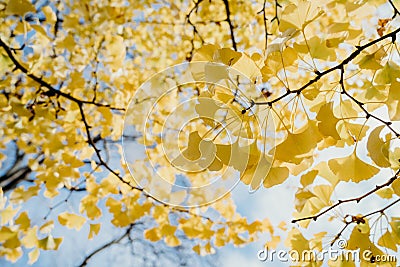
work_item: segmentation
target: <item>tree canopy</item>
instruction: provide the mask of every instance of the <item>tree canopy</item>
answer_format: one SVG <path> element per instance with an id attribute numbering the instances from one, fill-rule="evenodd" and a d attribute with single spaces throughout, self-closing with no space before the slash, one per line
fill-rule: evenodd
<path id="1" fill-rule="evenodd" d="M 85 224 L 90 226 L 88 240 L 98 234 L 105 219 L 127 232 L 109 244 L 118 243 L 136 228 L 143 232 L 142 238 L 154 242 L 160 241 L 171 247 L 188 246 L 199 255 L 212 254 L 225 245 L 243 246 L 267 234 L 265 247 L 276 248 L 283 244 L 289 249 L 320 251 L 327 246 L 335 246 L 339 240 L 346 240 L 346 249 L 371 252 L 367 259 L 362 257 L 361 266 L 396 266 L 395 262 L 375 262 L 376 256 L 396 254 L 400 243 L 400 215 L 395 213 L 400 204 L 400 53 L 399 49 L 400 3 L 394 0 L 352 1 L 331 0 L 315 1 L 310 0 L 240 1 L 226 0 L 134 1 L 112 0 L 84 1 L 47 1 L 10 0 L 0 2 L 0 139 L 0 255 L 13 263 L 28 253 L 30 264 L 36 262 L 42 250 L 61 250 L 64 237 L 53 233 L 56 225 L 79 231 Z M 239 213 L 230 193 L 238 183 L 247 184 L 250 193 L 259 190 L 264 194 L 285 182 L 295 187 L 292 221 L 274 225 L 269 219 L 251 221 Z M 26 204 L 42 196 L 51 206 L 36 208 L 45 210 L 46 216 L 38 219 Z M 301 266 L 356 266 L 340 260 L 325 262 L 303 262 Z M 72 210 L 65 205 L 73 199 L 79 200 L 79 207 Z M 287 233 L 286 241 L 277 232 L 278 228 Z M 86 264 L 96 253 L 96 249 L 82 264 Z M 374 203 L 365 208 L 359 208 L 362 203 Z"/>

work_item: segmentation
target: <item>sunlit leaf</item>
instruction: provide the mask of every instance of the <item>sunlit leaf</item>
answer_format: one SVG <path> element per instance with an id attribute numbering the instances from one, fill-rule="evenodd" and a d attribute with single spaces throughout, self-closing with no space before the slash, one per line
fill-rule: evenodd
<path id="1" fill-rule="evenodd" d="M 83 225 L 86 221 L 87 220 L 83 217 L 82 216 L 71 213 L 63 213 L 58 216 L 58 220 L 60 224 L 64 225 L 69 228 L 73 228 L 77 230 L 80 230 Z"/>
<path id="2" fill-rule="evenodd" d="M 365 162 L 358 158 L 355 152 L 347 157 L 334 159 L 329 160 L 328 164 L 333 173 L 338 176 L 339 180 L 346 181 L 360 182 L 368 179 L 372 177 L 379 172 L 379 169 Z"/>

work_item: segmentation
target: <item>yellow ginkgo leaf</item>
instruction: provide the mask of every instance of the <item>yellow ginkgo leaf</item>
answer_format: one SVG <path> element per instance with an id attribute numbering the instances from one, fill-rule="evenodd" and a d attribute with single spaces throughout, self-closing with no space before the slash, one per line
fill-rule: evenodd
<path id="1" fill-rule="evenodd" d="M 109 65 L 113 70 L 117 70 L 121 67 L 126 55 L 126 48 L 124 43 L 124 39 L 120 36 L 118 36 L 114 35 L 114 36 L 110 35 L 106 36 L 106 46 L 107 50 L 106 50 L 109 55 L 109 57 L 108 61 Z"/>
<path id="2" fill-rule="evenodd" d="M 286 42 L 291 39 L 295 37 L 299 32 L 300 31 L 294 28 L 290 28 L 281 34 L 281 36 L 273 40 L 269 45 L 266 52 L 267 55 L 274 52 L 281 52 L 284 50 Z M 284 57 L 285 59 L 287 58 L 285 57 Z"/>
<path id="3" fill-rule="evenodd" d="M 400 66 L 394 62 L 392 61 L 388 61 L 382 69 L 379 69 L 374 77 L 374 82 L 377 84 L 389 84 L 393 82 L 397 82 L 397 77 L 399 77 L 400 75 Z"/>
<path id="4" fill-rule="evenodd" d="M 217 100 L 214 99 L 209 97 L 200 97 L 199 96 L 198 101 L 200 103 L 196 104 L 195 109 L 198 115 L 203 119 L 205 118 L 213 120 L 212 119 L 214 118 L 215 114 L 221 107 L 221 106 L 217 104 Z"/>
<path id="5" fill-rule="evenodd" d="M 306 173 L 307 174 L 302 175 L 300 181 L 301 183 L 304 187 L 313 183 L 314 180 L 318 173 L 318 170 L 312 170 Z"/>
<path id="6" fill-rule="evenodd" d="M 16 220 L 15 219 L 15 223 L 20 225 L 20 229 L 23 230 L 27 230 L 30 226 L 30 220 L 26 211 L 25 211 L 21 213 L 20 214 Z"/>
<path id="7" fill-rule="evenodd" d="M 185 158 L 186 159 L 193 161 L 198 159 L 201 157 L 201 153 L 199 147 L 200 143 L 202 140 L 202 139 L 197 131 L 189 133 L 189 136 L 187 148 L 182 152 L 182 154 Z"/>
<path id="8" fill-rule="evenodd" d="M 38 241 L 38 246 L 40 249 L 47 250 L 57 250 L 62 241 L 62 238 L 54 238 L 50 235 Z"/>
<path id="9" fill-rule="evenodd" d="M 332 102 L 322 105 L 317 115 L 318 124 L 318 128 L 321 133 L 325 136 L 329 136 L 337 140 L 340 140 L 340 137 L 337 131 L 336 126 L 337 122 L 339 121 L 335 116 L 333 113 L 333 102 Z"/>
<path id="10" fill-rule="evenodd" d="M 170 236 L 166 236 L 165 239 L 164 238 L 166 244 L 172 247 L 175 247 L 180 245 L 181 243 L 180 239 L 175 236 L 176 235 L 172 235 Z"/>
<path id="11" fill-rule="evenodd" d="M 277 235 L 278 236 L 272 236 L 270 241 L 266 242 L 265 246 L 269 248 L 276 249 L 279 244 L 281 241 L 281 237 Z"/>
<path id="12" fill-rule="evenodd" d="M 333 185 L 331 186 L 336 186 L 336 185 L 339 181 L 338 177 L 335 175 L 329 167 L 327 162 L 326 161 L 322 161 L 324 162 L 321 162 L 315 166 L 315 170 L 318 170 L 318 175 L 330 182 Z"/>
<path id="13" fill-rule="evenodd" d="M 396 217 L 392 217 L 391 220 L 390 224 L 392 232 L 392 234 L 393 238 L 399 242 L 400 240 L 400 218 Z"/>
<path id="14" fill-rule="evenodd" d="M 367 148 L 369 153 L 369 155 L 374 162 L 376 164 L 381 167 L 389 167 L 390 163 L 388 159 L 389 157 L 389 152 L 388 148 L 379 136 L 381 132 L 385 127 L 386 126 L 382 125 L 377 127 L 370 133 L 367 144 Z"/>
<path id="15" fill-rule="evenodd" d="M 201 154 L 201 158 L 199 160 L 198 164 L 202 167 L 208 167 L 214 160 L 216 156 L 216 152 L 217 150 L 216 146 L 213 142 L 212 140 L 207 140 L 203 139 L 200 143 L 199 145 L 199 149 Z"/>
<path id="16" fill-rule="evenodd" d="M 238 141 L 237 141 L 232 144 L 226 144 L 228 145 L 222 144 L 217 144 L 216 146 L 217 150 L 216 155 L 221 161 L 225 165 L 233 167 L 236 171 L 243 172 L 248 164 L 248 147 L 242 147 L 240 146 Z"/>
<path id="17" fill-rule="evenodd" d="M 37 227 L 33 227 L 35 228 L 30 228 L 22 239 L 21 242 L 26 248 L 30 248 L 34 247 L 38 245 L 38 240 L 36 230 L 37 232 Z M 1 239 L 1 233 L 0 235 L 0 241 Z"/>
<path id="18" fill-rule="evenodd" d="M 15 235 L 17 235 L 17 232 L 14 231 L 9 228 L 9 227 L 4 226 L 0 228 L 0 242 L 3 242 L 11 238 Z"/>
<path id="19" fill-rule="evenodd" d="M 87 220 L 83 217 L 82 216 L 71 213 L 62 213 L 58 216 L 58 220 L 60 224 L 66 226 L 66 227 L 71 229 L 73 228 L 77 230 L 80 230 L 83 225 L 86 221 Z"/>
<path id="20" fill-rule="evenodd" d="M 390 84 L 388 98 L 386 104 L 389 110 L 389 115 L 391 120 L 400 120 L 400 94 L 398 94 L 398 93 L 400 89 L 400 83 L 396 80 Z"/>
<path id="21" fill-rule="evenodd" d="M 170 198 L 171 203 L 183 203 L 187 196 L 187 191 L 185 190 L 178 190 L 180 191 L 175 191 L 170 193 Z"/>
<path id="22" fill-rule="evenodd" d="M 54 228 L 54 222 L 55 221 L 52 220 L 48 221 L 42 225 L 39 229 L 40 232 L 46 234 L 50 233 Z"/>
<path id="23" fill-rule="evenodd" d="M 304 30 L 307 25 L 316 19 L 323 14 L 323 10 L 318 7 L 318 2 L 315 1 L 299 0 L 297 6 L 294 4 L 290 4 L 286 6 L 281 15 L 281 19 L 279 29 L 283 32 L 289 28 L 296 28 L 300 30 Z"/>
<path id="24" fill-rule="evenodd" d="M 330 35 L 330 37 L 325 40 L 325 43 L 328 48 L 334 48 L 338 47 L 338 45 L 344 41 L 348 36 L 348 34 L 346 33 L 339 33 L 335 34 Z"/>
<path id="25" fill-rule="evenodd" d="M 217 63 L 207 63 L 204 68 L 205 80 L 207 82 L 212 84 L 215 83 L 220 83 L 221 81 L 222 80 L 229 79 L 229 66 L 223 64 Z"/>
<path id="26" fill-rule="evenodd" d="M 79 212 L 82 213 L 86 213 L 88 217 L 88 218 L 92 219 L 92 220 L 97 218 L 102 214 L 101 210 L 97 207 L 97 203 L 98 199 L 92 195 L 88 195 L 84 197 L 83 197 L 80 204 Z"/>
<path id="27" fill-rule="evenodd" d="M 235 51 L 229 48 L 223 48 L 218 50 L 216 51 L 218 52 L 214 53 L 214 57 L 213 59 L 218 62 L 220 62 L 228 66 L 232 66 L 234 64 L 241 58 L 242 54 L 242 53 Z"/>
<path id="28" fill-rule="evenodd" d="M 90 228 L 89 232 L 88 239 L 92 239 L 93 237 L 99 233 L 101 226 L 101 224 L 90 224 Z"/>
<path id="29" fill-rule="evenodd" d="M 333 191 L 333 187 L 330 185 L 318 185 L 314 187 L 313 188 L 313 192 L 316 197 L 320 200 L 321 200 L 324 205 L 327 206 L 331 204 L 330 198 Z"/>
<path id="30" fill-rule="evenodd" d="M 160 231 L 163 236 L 170 236 L 174 235 L 175 231 L 176 231 L 177 227 L 172 225 L 166 224 L 164 224 L 161 228 L 161 230 Z"/>
<path id="31" fill-rule="evenodd" d="M 30 25 L 32 28 L 36 30 L 36 32 L 40 34 L 40 36 L 44 37 L 45 38 L 44 40 L 48 41 L 52 40 L 51 39 L 47 34 L 44 28 L 40 25 Z"/>
<path id="32" fill-rule="evenodd" d="M 342 120 L 337 123 L 337 129 L 340 136 L 343 141 L 344 139 L 348 145 L 353 144 L 358 140 L 360 140 L 365 137 L 367 132 L 369 128 L 369 126 L 364 124 L 357 124 L 349 122 L 346 122 Z"/>
<path id="33" fill-rule="evenodd" d="M 12 232 L 13 233 L 7 236 L 5 235 L 4 234 L 2 238 L 7 237 L 2 244 L 3 247 L 9 249 L 13 249 L 18 248 L 21 244 L 21 243 L 18 237 L 18 233 L 16 232 Z M 9 232 L 5 233 L 7 234 L 11 232 Z"/>
<path id="34" fill-rule="evenodd" d="M 36 248 L 37 249 L 35 249 L 28 253 L 29 259 L 28 264 L 32 265 L 34 263 L 38 260 L 40 254 L 40 250 Z"/>
<path id="35" fill-rule="evenodd" d="M 3 225 L 4 225 L 10 222 L 14 217 L 18 211 L 18 209 L 14 209 L 10 204 L 7 208 L 0 210 L 0 224 Z"/>
<path id="36" fill-rule="evenodd" d="M 316 127 L 314 122 L 309 121 L 306 127 L 302 132 L 298 133 L 288 133 L 287 138 L 283 142 L 276 146 L 275 154 L 275 158 L 281 161 L 292 163 L 299 164 L 302 160 L 311 150 L 315 148 L 317 144 L 321 139 L 321 135 Z"/>
<path id="37" fill-rule="evenodd" d="M 289 247 L 298 250 L 296 251 L 300 253 L 300 256 L 304 250 L 308 250 L 310 249 L 308 240 L 307 240 L 299 230 L 295 228 L 292 228 L 289 232 L 286 240 L 285 241 L 285 245 Z"/>
<path id="38" fill-rule="evenodd" d="M 203 170 L 207 168 L 213 164 L 216 158 L 217 152 L 217 147 L 212 140 L 208 140 L 204 139 L 199 135 L 198 131 L 190 132 L 189 136 L 188 145 L 186 149 L 172 161 L 173 165 L 190 172 L 196 171 Z M 219 163 L 214 163 L 217 164 L 210 168 L 215 168 Z"/>
<path id="39" fill-rule="evenodd" d="M 154 242 L 160 240 L 162 236 L 158 227 L 155 228 L 149 229 L 148 229 L 144 231 L 144 237 L 149 240 Z"/>
<path id="40" fill-rule="evenodd" d="M 224 228 L 221 228 L 220 230 L 216 232 L 215 239 L 215 243 L 214 241 L 215 246 L 220 247 L 224 246 L 226 244 L 227 240 L 227 238 L 225 234 Z"/>
<path id="41" fill-rule="evenodd" d="M 23 16 L 28 12 L 35 12 L 35 8 L 31 2 L 27 0 L 10 0 L 7 5 L 5 10 L 6 14 L 11 15 L 16 15 Z"/>
<path id="42" fill-rule="evenodd" d="M 224 166 L 222 162 L 216 157 L 215 157 L 213 161 L 207 166 L 207 169 L 210 171 L 220 171 Z"/>
<path id="43" fill-rule="evenodd" d="M 352 181 L 357 183 L 368 179 L 372 177 L 379 172 L 379 169 L 363 161 L 358 158 L 355 151 L 352 154 L 346 157 L 334 159 L 329 160 L 328 164 L 333 173 L 338 176 L 339 180 L 346 181 Z"/>
<path id="44" fill-rule="evenodd" d="M 329 60 L 331 61 L 336 59 L 336 56 L 335 49 L 327 47 L 327 44 L 325 39 L 321 39 L 321 38 L 317 36 L 312 36 L 307 42 L 303 42 L 299 44 L 297 43 L 294 44 L 294 48 L 300 53 L 308 53 L 314 58 L 325 60 Z"/>
<path id="45" fill-rule="evenodd" d="M 397 245 L 393 237 L 391 232 L 387 230 L 379 239 L 377 244 L 381 246 L 392 250 L 397 252 Z"/>
<path id="46" fill-rule="evenodd" d="M 6 250 L 5 257 L 5 259 L 14 263 L 22 256 L 22 249 L 18 248 L 14 248 L 16 249 L 10 249 Z"/>
<path id="47" fill-rule="evenodd" d="M 326 238 L 327 232 L 322 232 L 314 234 L 314 238 L 310 240 L 310 245 L 312 248 L 321 249 L 322 249 L 324 244 L 323 239 Z"/>
<path id="48" fill-rule="evenodd" d="M 192 61 L 203 61 L 212 62 L 214 59 L 214 55 L 215 53 L 220 47 L 216 45 L 210 44 L 206 44 L 201 47 L 202 48 L 197 49 L 193 56 Z"/>
<path id="49" fill-rule="evenodd" d="M 387 199 L 391 199 L 393 195 L 394 192 L 392 188 L 388 187 L 387 188 L 383 188 L 377 191 L 376 194 L 382 198 Z"/>
<path id="50" fill-rule="evenodd" d="M 359 64 L 360 68 L 365 69 L 377 70 L 382 68 L 382 66 L 380 63 L 382 56 L 384 56 L 386 54 L 383 49 L 378 49 L 375 53 L 369 54 L 363 54 L 365 55 L 358 57 L 360 58 L 354 62 L 357 64 Z"/>
<path id="51" fill-rule="evenodd" d="M 197 245 L 193 246 L 192 250 L 198 254 L 199 255 L 201 255 L 201 249 L 200 245 Z"/>
<path id="52" fill-rule="evenodd" d="M 400 196 L 400 180 L 398 177 L 392 184 L 392 188 L 395 194 L 399 196 Z"/>
<path id="53" fill-rule="evenodd" d="M 275 185 L 281 184 L 283 182 L 289 177 L 289 171 L 287 167 L 272 167 L 269 172 L 266 178 L 263 183 L 264 185 L 264 187 L 269 188 Z"/>
<path id="54" fill-rule="evenodd" d="M 257 190 L 263 183 L 265 179 L 266 179 L 271 168 L 272 163 L 272 159 L 270 159 L 266 158 L 268 157 L 262 156 L 257 164 L 251 165 L 253 166 L 248 166 L 241 177 L 242 181 L 246 184 L 249 184 L 249 192 L 253 192 Z"/>

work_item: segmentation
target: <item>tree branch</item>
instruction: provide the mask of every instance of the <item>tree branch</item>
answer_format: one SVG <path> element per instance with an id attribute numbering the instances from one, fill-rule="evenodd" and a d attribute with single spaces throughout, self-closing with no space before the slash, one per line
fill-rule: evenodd
<path id="1" fill-rule="evenodd" d="M 332 210 L 339 206 L 344 204 L 345 203 L 354 202 L 358 203 L 365 198 L 371 195 L 380 189 L 391 185 L 394 181 L 400 177 L 400 169 L 397 171 L 394 176 L 393 176 L 386 182 L 384 184 L 378 185 L 374 188 L 366 193 L 358 197 L 346 199 L 344 200 L 340 200 L 335 204 L 331 206 L 323 211 L 315 215 L 292 220 L 292 223 L 296 223 L 302 221 L 308 220 L 312 220 L 316 221 L 318 218 Z"/>
<path id="2" fill-rule="evenodd" d="M 3 189 L 6 192 L 15 188 L 21 180 L 26 180 L 27 176 L 32 172 L 32 169 L 27 165 L 16 168 L 18 164 L 21 160 L 23 158 L 24 154 L 18 154 L 18 148 L 17 151 L 17 156 L 16 160 L 13 165 L 5 174 L 0 177 L 0 185 Z M 36 160 L 42 156 L 43 156 L 43 152 L 39 152 L 34 158 L 34 160 Z M 39 159 L 38 164 L 44 163 L 43 162 L 45 157 L 41 157 L 43 158 Z"/>
<path id="3" fill-rule="evenodd" d="M 92 252 L 87 256 L 85 258 L 82 263 L 77 266 L 81 267 L 86 266 L 89 260 L 98 253 L 107 248 L 115 244 L 116 244 L 120 243 L 123 239 L 129 236 L 131 231 L 132 231 L 133 227 L 136 224 L 131 224 L 121 236 L 106 243 L 102 246 L 98 248 Z"/>
<path id="4" fill-rule="evenodd" d="M 363 218 L 369 217 L 369 216 L 380 213 L 383 214 L 386 210 L 390 208 L 396 204 L 400 202 L 400 198 L 398 198 L 398 199 L 394 201 L 386 206 L 380 209 L 369 213 L 363 216 Z"/>
<path id="5" fill-rule="evenodd" d="M 49 90 L 52 94 L 56 95 L 61 96 L 78 104 L 90 104 L 101 107 L 107 107 L 113 110 L 119 110 L 123 111 L 126 109 L 122 108 L 112 107 L 108 104 L 104 104 L 91 101 L 78 99 L 69 94 L 66 93 L 56 89 L 48 83 L 41 78 L 40 78 L 29 72 L 29 70 L 22 65 L 15 57 L 12 50 L 7 44 L 3 42 L 1 38 L 0 39 L 0 45 L 6 52 L 8 56 L 11 60 L 17 69 L 18 69 L 22 72 L 27 76 L 36 82 L 41 86 Z"/>
<path id="6" fill-rule="evenodd" d="M 14 56 L 13 52 L 11 50 L 0 38 L 0 45 L 5 51 L 16 67 L 30 78 L 39 84 L 55 94 L 63 97 L 74 102 L 78 105 L 81 117 L 87 137 L 89 145 L 95 150 L 95 153 L 101 165 L 114 175 L 123 183 L 127 185 L 132 189 L 140 191 L 144 194 L 145 197 L 151 199 L 157 203 L 161 204 L 165 206 L 169 206 L 166 204 L 158 200 L 154 197 L 144 192 L 143 188 L 136 187 L 131 185 L 130 182 L 124 180 L 122 176 L 121 176 L 106 163 L 102 157 L 99 150 L 94 142 L 90 132 L 91 127 L 88 123 L 84 112 L 83 105 L 86 104 L 92 104 L 97 106 L 106 107 L 117 110 L 126 110 L 123 108 L 114 108 L 107 104 L 95 103 L 91 101 L 87 101 L 78 99 L 68 94 L 56 89 L 45 81 L 29 72 Z M 186 213 L 206 219 L 212 221 L 208 217 L 199 215 L 188 210 L 170 206 L 171 209 L 178 212 L 182 212 Z"/>
<path id="7" fill-rule="evenodd" d="M 364 107 L 364 103 L 359 101 L 355 97 L 348 93 L 349 92 L 345 89 L 344 82 L 344 70 L 343 67 L 340 71 L 340 79 L 339 83 L 342 89 L 341 93 L 346 95 L 348 97 L 355 103 L 358 105 L 361 110 L 365 113 L 366 119 L 373 118 L 378 121 L 382 123 L 394 133 L 397 138 L 399 138 L 400 137 L 400 133 L 395 130 L 392 126 L 391 127 L 392 123 L 391 121 L 386 121 L 375 115 L 371 113 Z"/>
<path id="8" fill-rule="evenodd" d="M 344 226 L 334 238 L 331 242 L 331 246 L 340 238 L 345 230 L 352 224 L 363 224 L 367 222 L 364 219 L 375 214 L 381 213 L 379 214 L 384 214 L 385 211 L 396 204 L 400 202 L 400 198 L 398 198 L 398 199 L 394 201 L 386 206 L 378 210 L 374 211 L 362 216 L 357 216 L 347 215 L 344 217 L 344 221 L 345 225 Z M 346 222 L 346 218 L 350 218 L 350 220 Z"/>
<path id="9" fill-rule="evenodd" d="M 265 51 L 267 50 L 268 44 L 268 36 L 270 35 L 268 31 L 267 25 L 266 10 L 266 4 L 267 0 L 264 0 L 263 4 L 263 8 L 256 14 L 258 14 L 262 13 L 263 15 L 263 23 L 265 34 Z"/>
<path id="10" fill-rule="evenodd" d="M 394 4 L 392 0 L 388 0 L 388 1 L 392 7 L 393 9 L 394 15 L 393 13 L 392 19 L 393 19 L 398 15 L 400 15 L 400 12 L 399 11 Z"/>
<path id="11" fill-rule="evenodd" d="M 153 201 L 162 205 L 168 207 L 172 210 L 177 212 L 181 212 L 185 213 L 208 220 L 209 221 L 213 221 L 209 217 L 201 215 L 194 213 L 189 210 L 169 205 L 159 200 L 153 196 L 145 192 L 143 188 L 141 188 L 131 185 L 129 181 L 124 180 L 122 176 L 117 172 L 115 171 L 105 162 L 100 153 L 101 152 L 96 146 L 91 135 L 90 130 L 90 126 L 87 121 L 83 109 L 82 104 L 78 104 L 82 120 L 84 124 L 87 137 L 90 145 L 95 151 L 95 153 L 99 161 L 99 165 L 103 166 L 123 183 L 129 186 L 133 190 L 137 190 L 141 192 L 147 198 L 153 200 Z"/>
<path id="12" fill-rule="evenodd" d="M 226 20 L 229 26 L 230 30 L 231 39 L 232 43 L 232 46 L 235 51 L 237 51 L 237 44 L 235 40 L 234 31 L 234 27 L 231 20 L 230 16 L 231 14 L 229 4 L 229 0 L 223 0 L 225 6 L 226 16 L 227 16 Z"/>
<path id="13" fill-rule="evenodd" d="M 336 70 L 344 69 L 344 66 L 351 62 L 353 60 L 364 50 L 386 39 L 391 38 L 394 40 L 396 39 L 396 34 L 400 32 L 400 28 L 397 29 L 387 34 L 364 45 L 360 46 L 356 46 L 356 50 L 351 53 L 347 58 L 337 65 L 330 68 L 320 73 L 318 70 L 315 71 L 316 75 L 315 77 L 299 88 L 294 90 L 287 90 L 286 93 L 270 101 L 264 102 L 252 102 L 250 108 L 255 105 L 266 105 L 271 106 L 275 103 L 292 94 L 298 94 L 321 79 L 324 76 Z"/>
<path id="14" fill-rule="evenodd" d="M 194 0 L 194 7 L 190 10 L 186 16 L 186 21 L 192 26 L 193 30 L 193 37 L 191 40 L 191 50 L 189 53 L 189 54 L 186 59 L 189 61 L 191 60 L 195 49 L 194 42 L 196 35 L 200 38 L 201 42 L 204 43 L 204 40 L 198 31 L 195 24 L 191 21 L 191 14 L 196 11 L 196 13 L 201 2 L 203 2 L 203 0 L 198 0 L 196 3 Z"/>
<path id="15" fill-rule="evenodd" d="M 275 20 L 277 20 L 278 26 L 280 23 L 280 21 L 278 15 L 278 6 L 279 8 L 283 7 L 278 3 L 278 0 L 275 0 L 275 14 L 271 21 L 272 22 Z"/>

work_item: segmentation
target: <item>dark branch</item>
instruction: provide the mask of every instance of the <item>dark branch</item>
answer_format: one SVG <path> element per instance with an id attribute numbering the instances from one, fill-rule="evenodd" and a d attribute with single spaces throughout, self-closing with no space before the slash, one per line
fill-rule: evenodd
<path id="1" fill-rule="evenodd" d="M 380 209 L 369 213 L 363 216 L 363 218 L 365 218 L 375 214 L 379 214 L 378 213 L 382 214 L 388 209 L 396 204 L 400 202 L 400 198 L 398 198 L 398 199 L 394 201 L 386 206 Z"/>
<path id="2" fill-rule="evenodd" d="M 15 188 L 21 181 L 26 180 L 27 180 L 29 174 L 32 173 L 32 170 L 28 165 L 24 166 L 17 167 L 21 161 L 23 159 L 24 155 L 23 153 L 19 154 L 17 152 L 17 157 L 13 165 L 5 174 L 0 177 L 0 185 L 3 189 L 6 192 L 11 190 Z M 38 160 L 38 164 L 42 164 L 44 160 L 43 153 L 41 152 L 34 157 L 34 160 Z"/>
<path id="3" fill-rule="evenodd" d="M 41 78 L 40 78 L 29 72 L 29 70 L 22 65 L 15 57 L 13 53 L 13 49 L 10 48 L 7 44 L 3 42 L 1 38 L 0 39 L 0 45 L 6 52 L 8 56 L 11 60 L 17 69 L 18 69 L 22 72 L 27 76 L 36 82 L 41 86 L 49 90 L 52 94 L 56 95 L 61 96 L 78 104 L 91 104 L 97 106 L 103 107 L 107 107 L 114 110 L 126 110 L 123 108 L 112 107 L 108 104 L 97 103 L 92 101 L 78 99 L 69 94 L 66 93 L 56 89 L 48 83 Z"/>
<path id="4" fill-rule="evenodd" d="M 357 49 L 353 52 L 345 59 L 341 63 L 322 72 L 316 72 L 317 75 L 315 77 L 299 88 L 295 90 L 287 90 L 286 93 L 270 101 L 264 102 L 253 102 L 252 106 L 253 105 L 268 105 L 270 106 L 275 103 L 292 94 L 298 94 L 321 79 L 324 76 L 336 70 L 344 69 L 344 66 L 353 60 L 364 50 L 372 46 L 377 43 L 389 38 L 395 38 L 396 34 L 400 32 L 400 28 L 399 28 L 385 35 L 366 44 L 361 46 L 357 46 Z"/>
<path id="5" fill-rule="evenodd" d="M 123 183 L 127 185 L 132 189 L 141 191 L 145 197 L 165 206 L 169 206 L 150 195 L 144 192 L 143 188 L 136 187 L 131 185 L 128 181 L 124 180 L 122 176 L 108 165 L 102 157 L 100 151 L 96 145 L 90 132 L 91 127 L 88 123 L 84 112 L 83 105 L 86 104 L 95 104 L 93 105 L 108 107 L 112 109 L 109 105 L 105 105 L 77 99 L 70 95 L 56 89 L 49 84 L 43 80 L 28 72 L 28 70 L 19 63 L 14 56 L 12 52 L 6 44 L 0 39 L 0 46 L 4 48 L 10 58 L 13 62 L 15 66 L 29 77 L 38 83 L 42 86 L 48 89 L 58 95 L 70 100 L 74 102 L 78 105 L 80 112 L 81 117 L 87 137 L 89 145 L 94 149 L 100 165 L 105 167 L 108 171 L 114 175 Z M 171 210 L 187 213 L 205 219 L 212 221 L 209 217 L 199 215 L 188 210 L 170 206 Z M 118 110 L 124 110 L 123 108 Z"/>
<path id="6" fill-rule="evenodd" d="M 87 256 L 85 258 L 82 263 L 77 266 L 81 267 L 86 266 L 89 260 L 98 253 L 111 246 L 119 243 L 125 238 L 129 236 L 131 231 L 132 231 L 133 227 L 136 224 L 131 224 L 121 236 L 106 243 L 102 246 L 98 248 L 92 252 Z"/>
<path id="7" fill-rule="evenodd" d="M 400 13 L 396 6 L 394 4 L 392 0 L 388 0 L 393 9 L 393 13 L 394 13 L 392 17 L 393 20 L 397 15 L 400 15 Z"/>
<path id="8" fill-rule="evenodd" d="M 362 195 L 358 197 L 346 199 L 347 200 L 340 200 L 335 204 L 331 206 L 323 211 L 313 216 L 310 216 L 292 220 L 292 223 L 296 223 L 300 221 L 311 220 L 312 220 L 316 221 L 318 218 L 332 210 L 345 203 L 354 202 L 358 203 L 365 198 L 366 198 L 374 193 L 379 190 L 383 188 L 391 185 L 394 181 L 400 177 L 399 175 L 400 173 L 400 169 L 397 171 L 393 177 L 392 177 L 386 182 L 384 184 L 378 185 L 376 187 Z"/>
<path id="9" fill-rule="evenodd" d="M 266 0 L 264 0 L 263 4 L 263 8 L 258 12 L 258 14 L 262 13 L 263 17 L 263 23 L 265 34 L 265 50 L 267 50 L 268 44 L 268 37 L 270 34 L 268 31 L 267 23 L 266 12 Z"/>
<path id="10" fill-rule="evenodd" d="M 225 7 L 226 16 L 227 16 L 226 20 L 229 26 L 230 30 L 231 39 L 232 43 L 232 46 L 235 51 L 237 51 L 237 44 L 235 40 L 234 31 L 234 27 L 231 20 L 230 16 L 231 14 L 229 4 L 229 0 L 223 0 Z"/>
<path id="11" fill-rule="evenodd" d="M 126 110 L 122 108 L 114 108 L 107 104 L 95 103 L 91 101 L 87 101 L 78 99 L 68 94 L 56 89 L 45 81 L 29 72 L 19 61 L 15 58 L 13 53 L 7 45 L 0 39 L 0 46 L 3 47 L 7 54 L 14 64 L 16 68 L 23 72 L 23 73 L 43 87 L 47 88 L 51 92 L 57 95 L 65 98 L 70 100 L 74 102 L 78 105 L 80 112 L 81 117 L 87 137 L 89 145 L 95 150 L 95 153 L 99 161 L 100 165 L 104 166 L 107 170 L 117 177 L 121 182 L 127 185 L 132 189 L 141 191 L 145 197 L 165 206 L 169 206 L 168 205 L 158 200 L 154 197 L 150 195 L 145 193 L 143 189 L 138 187 L 133 186 L 107 164 L 102 157 L 99 150 L 96 145 L 90 132 L 91 127 L 88 123 L 84 112 L 83 105 L 86 104 L 92 104 L 98 106 L 107 107 L 111 109 L 120 110 Z M 171 210 L 187 213 L 196 216 L 206 219 L 211 221 L 211 219 L 205 216 L 202 216 L 185 209 L 182 209 L 175 207 L 170 206 Z"/>
<path id="12" fill-rule="evenodd" d="M 278 2 L 278 0 L 275 0 L 275 14 L 271 21 L 272 22 L 275 20 L 277 20 L 278 26 L 280 23 L 280 21 L 278 15 L 278 7 L 281 8 L 281 6 Z"/>
<path id="13" fill-rule="evenodd" d="M 33 171 L 27 166 L 26 166 L 17 170 L 13 175 L 7 176 L 7 178 L 0 183 L 0 185 L 2 188 L 4 192 L 10 191 L 16 187 L 18 183 L 27 178 L 28 174 L 29 174 Z"/>
<path id="14" fill-rule="evenodd" d="M 81 116 L 81 118 L 84 124 L 86 133 L 88 140 L 89 145 L 95 150 L 95 153 L 99 161 L 99 165 L 103 166 L 111 173 L 115 176 L 123 183 L 129 186 L 132 190 L 136 190 L 141 191 L 144 196 L 149 199 L 164 206 L 168 206 L 173 211 L 186 213 L 197 217 L 200 217 L 207 220 L 212 221 L 209 217 L 200 215 L 192 212 L 189 210 L 173 206 L 171 206 L 159 200 L 153 196 L 149 194 L 146 193 L 143 188 L 141 188 L 131 185 L 129 181 L 124 180 L 122 176 L 117 172 L 110 167 L 104 160 L 101 155 L 100 150 L 99 150 L 94 142 L 90 132 L 90 128 L 91 128 L 86 119 L 83 109 L 82 104 L 79 104 L 79 108 Z"/>
<path id="15" fill-rule="evenodd" d="M 366 222 L 364 218 L 369 217 L 375 214 L 379 214 L 383 215 L 385 211 L 396 204 L 400 202 L 400 198 L 398 198 L 398 199 L 394 201 L 386 206 L 378 210 L 374 211 L 362 216 L 357 216 L 347 215 L 344 217 L 344 221 L 345 225 L 343 227 L 331 242 L 331 246 L 340 238 L 345 230 L 346 229 L 352 224 L 363 224 Z M 350 220 L 346 222 L 346 218 L 350 218 Z"/>
<path id="16" fill-rule="evenodd" d="M 355 98 L 355 97 L 348 93 L 349 92 L 345 89 L 344 82 L 344 71 L 345 70 L 341 69 L 340 79 L 339 83 L 341 87 L 342 90 L 341 93 L 346 95 L 348 97 L 355 103 L 359 106 L 359 107 L 365 114 L 366 119 L 373 118 L 378 121 L 382 123 L 395 134 L 395 135 L 398 139 L 400 136 L 400 134 L 391 126 L 392 122 L 390 121 L 386 121 L 375 115 L 371 113 L 364 107 L 364 103 L 361 102 Z"/>

